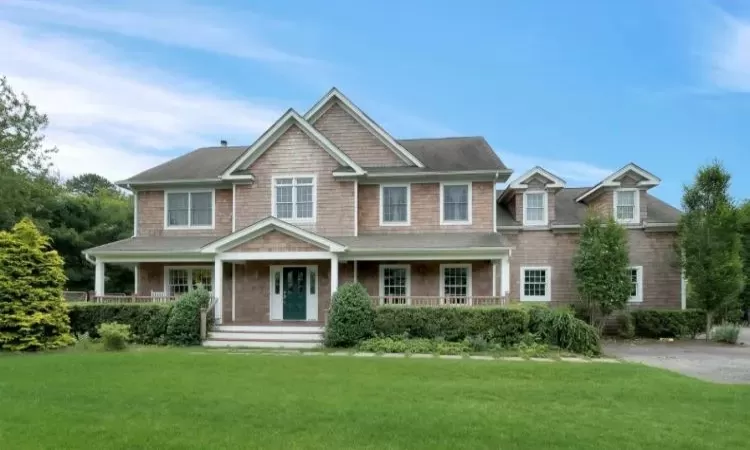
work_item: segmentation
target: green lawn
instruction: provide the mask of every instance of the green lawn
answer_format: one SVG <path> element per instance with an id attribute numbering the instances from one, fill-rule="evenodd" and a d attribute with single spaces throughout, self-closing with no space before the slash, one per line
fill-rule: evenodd
<path id="1" fill-rule="evenodd" d="M 67 352 L 42 355 L 0 355 L 0 449 L 49 448 L 133 449 L 308 448 L 418 448 L 629 449 L 746 448 L 750 435 L 750 387 L 717 385 L 638 365 L 362 358 L 323 356 L 264 356 L 256 354 L 201 353 L 197 350 L 145 349 L 116 354 Z"/>

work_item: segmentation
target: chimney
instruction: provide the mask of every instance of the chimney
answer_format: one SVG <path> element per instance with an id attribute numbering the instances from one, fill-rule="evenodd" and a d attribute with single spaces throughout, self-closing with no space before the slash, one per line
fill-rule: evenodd
<path id="1" fill-rule="evenodd" d="M 227 147 L 228 143 L 227 140 L 221 140 L 220 143 L 222 147 Z"/>

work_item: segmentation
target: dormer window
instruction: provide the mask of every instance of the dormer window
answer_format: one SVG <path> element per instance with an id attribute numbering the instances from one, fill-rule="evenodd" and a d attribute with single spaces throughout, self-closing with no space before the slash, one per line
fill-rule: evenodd
<path id="1" fill-rule="evenodd" d="M 548 202 L 547 197 L 548 193 L 544 191 L 533 191 L 524 193 L 523 224 L 526 226 L 544 226 L 548 224 L 547 206 Z"/>
<path id="2" fill-rule="evenodd" d="M 614 191 L 614 215 L 617 222 L 624 223 L 637 223 L 640 221 L 639 193 L 637 189 L 619 189 Z"/>

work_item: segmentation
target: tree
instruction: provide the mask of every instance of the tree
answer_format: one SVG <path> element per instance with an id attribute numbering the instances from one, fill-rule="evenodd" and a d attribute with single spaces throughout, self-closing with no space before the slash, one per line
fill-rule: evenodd
<path id="1" fill-rule="evenodd" d="M 606 220 L 592 213 L 586 220 L 581 229 L 579 247 L 573 261 L 576 284 L 581 303 L 589 318 L 589 323 L 598 327 L 601 333 L 606 317 L 613 312 L 624 308 L 630 296 L 632 284 L 628 269 L 629 263 L 627 230 L 616 222 L 612 217 Z"/>
<path id="2" fill-rule="evenodd" d="M 744 287 L 739 297 L 740 305 L 746 316 L 746 320 L 750 320 L 750 233 L 750 200 L 745 200 L 740 209 L 740 231 L 742 247 L 743 277 Z"/>
<path id="3" fill-rule="evenodd" d="M 84 195 L 92 196 L 96 195 L 99 191 L 105 191 L 111 193 L 117 193 L 118 191 L 117 187 L 111 182 L 100 175 L 92 173 L 86 173 L 73 177 L 65 182 L 65 188 L 71 192 Z"/>
<path id="4" fill-rule="evenodd" d="M 692 185 L 685 186 L 682 201 L 684 212 L 679 222 L 678 245 L 681 264 L 697 304 L 706 312 L 706 339 L 710 338 L 714 318 L 726 311 L 727 308 L 736 303 L 743 286 L 739 213 L 728 194 L 731 176 L 719 162 L 714 163 L 700 168 Z"/>
<path id="5" fill-rule="evenodd" d="M 15 351 L 42 350 L 57 348 L 72 343 L 66 305 L 62 295 L 65 278 L 62 258 L 53 250 L 49 249 L 49 239 L 41 234 L 31 220 L 27 218 L 16 224 L 11 232 L 0 231 L 0 349 Z"/>

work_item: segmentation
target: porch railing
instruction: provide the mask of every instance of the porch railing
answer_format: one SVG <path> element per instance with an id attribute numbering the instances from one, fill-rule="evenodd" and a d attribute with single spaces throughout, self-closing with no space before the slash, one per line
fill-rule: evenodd
<path id="1" fill-rule="evenodd" d="M 404 297 L 390 296 L 384 297 L 371 297 L 374 306 L 382 306 L 386 305 L 391 306 L 417 307 L 421 306 L 438 307 L 492 307 L 507 306 L 510 302 L 507 296 L 477 296 L 455 297 L 423 296 L 406 296 Z"/>
<path id="2" fill-rule="evenodd" d="M 201 308 L 200 313 L 200 335 L 201 341 L 205 340 L 207 336 L 208 327 L 209 327 L 208 319 L 212 315 L 218 301 L 218 297 L 213 297 L 209 303 L 206 308 Z"/>
<path id="3" fill-rule="evenodd" d="M 110 294 L 107 294 L 102 296 L 94 296 L 91 301 L 98 303 L 167 303 L 175 301 L 177 298 L 173 296 L 160 296 L 156 297 L 152 296 L 146 296 Z"/>

